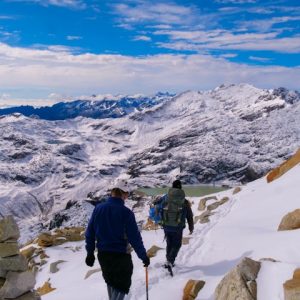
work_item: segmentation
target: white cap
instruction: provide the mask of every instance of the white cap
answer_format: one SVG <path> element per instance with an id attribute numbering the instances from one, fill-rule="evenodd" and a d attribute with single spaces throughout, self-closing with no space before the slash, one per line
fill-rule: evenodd
<path id="1" fill-rule="evenodd" d="M 121 180 L 116 180 L 114 184 L 114 187 L 117 188 L 121 189 L 124 192 L 128 192 L 129 190 L 129 185 L 127 181 L 123 179 L 119 179 Z"/>

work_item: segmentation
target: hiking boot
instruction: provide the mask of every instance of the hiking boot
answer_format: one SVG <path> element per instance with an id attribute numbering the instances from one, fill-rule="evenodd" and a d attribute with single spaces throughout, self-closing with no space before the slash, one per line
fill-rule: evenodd
<path id="1" fill-rule="evenodd" d="M 166 261 L 163 266 L 165 267 L 163 268 L 167 268 L 166 269 L 170 267 L 174 267 L 175 265 L 175 264 L 168 261 Z"/>

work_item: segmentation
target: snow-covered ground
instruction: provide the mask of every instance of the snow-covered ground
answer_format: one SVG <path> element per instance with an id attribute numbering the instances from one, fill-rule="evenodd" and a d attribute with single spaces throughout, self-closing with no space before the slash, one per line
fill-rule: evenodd
<path id="1" fill-rule="evenodd" d="M 156 257 L 152 258 L 149 268 L 149 298 L 160 300 L 182 300 L 183 288 L 189 279 L 205 280 L 206 284 L 196 299 L 209 300 L 214 300 L 214 290 L 226 273 L 230 270 L 245 256 L 258 260 L 265 258 L 272 258 L 279 262 L 263 261 L 258 277 L 258 300 L 284 300 L 282 284 L 292 277 L 293 271 L 300 266 L 300 239 L 299 230 L 277 232 L 278 225 L 285 214 L 299 208 L 300 180 L 300 164 L 278 179 L 270 183 L 266 183 L 266 178 L 259 179 L 242 187 L 242 191 L 234 195 L 231 190 L 215 194 L 219 199 L 227 195 L 231 200 L 216 209 L 215 213 L 207 224 L 195 224 L 195 230 L 188 245 L 183 245 L 176 261 L 174 271 L 175 275 L 172 279 L 161 266 L 165 260 L 165 250 L 159 251 Z M 42 286 L 48 279 L 56 290 L 42 297 L 43 300 L 78 300 L 87 299 L 92 300 L 107 299 L 106 287 L 100 272 L 91 275 L 88 279 L 83 279 L 90 269 L 84 263 L 85 255 L 84 242 L 73 242 L 55 247 L 47 248 L 46 252 L 50 257 L 47 263 L 38 274 L 36 287 Z M 145 299 L 145 270 L 135 254 L 133 254 L 134 268 L 132 287 L 127 299 L 136 300 Z M 142 236 L 147 249 L 154 245 L 165 247 L 162 230 L 155 231 L 143 231 Z M 58 260 L 67 261 L 60 264 L 58 273 L 50 274 L 49 264 Z M 199 198 L 192 198 L 194 216 L 201 215 L 198 210 Z M 97 262 L 93 269 L 99 268 Z M 184 236 L 189 235 L 186 229 Z"/>

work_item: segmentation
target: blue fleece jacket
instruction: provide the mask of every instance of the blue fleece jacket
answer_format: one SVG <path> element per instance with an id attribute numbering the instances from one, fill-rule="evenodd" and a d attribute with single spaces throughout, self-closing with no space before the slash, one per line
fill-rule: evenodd
<path id="1" fill-rule="evenodd" d="M 107 201 L 96 206 L 90 220 L 85 234 L 86 240 L 86 249 L 88 253 L 94 253 L 96 242 L 98 250 L 112 252 L 127 253 L 128 242 L 130 243 L 140 259 L 144 260 L 147 255 L 143 243 L 141 235 L 138 229 L 134 214 L 131 210 L 124 205 L 124 201 L 120 198 L 110 197 Z"/>

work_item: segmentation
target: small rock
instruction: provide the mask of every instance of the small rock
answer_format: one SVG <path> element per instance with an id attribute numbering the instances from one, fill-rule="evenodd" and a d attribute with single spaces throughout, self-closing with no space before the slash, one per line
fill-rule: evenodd
<path id="1" fill-rule="evenodd" d="M 295 300 L 300 299 L 300 269 L 296 269 L 294 272 L 293 279 L 286 281 L 283 285 L 284 290 L 284 294 L 285 300 Z"/>
<path id="2" fill-rule="evenodd" d="M 34 254 L 36 249 L 38 248 L 31 246 L 29 247 L 28 247 L 25 249 L 21 250 L 21 254 L 27 258 L 28 259 L 30 259 L 33 255 Z"/>
<path id="3" fill-rule="evenodd" d="M 48 247 L 53 246 L 54 242 L 54 237 L 49 233 L 43 233 L 38 236 L 37 244 L 41 247 Z"/>
<path id="4" fill-rule="evenodd" d="M 202 211 L 206 209 L 206 202 L 210 200 L 218 200 L 216 196 L 210 196 L 208 197 L 202 198 L 199 203 L 198 208 L 199 211 Z"/>
<path id="5" fill-rule="evenodd" d="M 155 257 L 158 251 L 164 249 L 162 248 L 161 248 L 155 245 L 153 245 L 147 252 L 148 257 L 150 258 Z"/>
<path id="6" fill-rule="evenodd" d="M 215 202 L 207 206 L 207 210 L 210 211 L 214 210 L 220 206 L 220 203 L 219 202 Z"/>
<path id="7" fill-rule="evenodd" d="M 238 193 L 242 190 L 241 187 L 237 187 L 233 190 L 232 194 L 234 195 Z"/>
<path id="8" fill-rule="evenodd" d="M 148 218 L 148 219 L 145 225 L 143 225 L 143 230 L 147 230 L 148 231 L 153 230 L 157 230 L 161 227 L 157 224 L 155 224 L 152 220 Z"/>
<path id="9" fill-rule="evenodd" d="M 41 296 L 45 295 L 55 290 L 57 288 L 53 288 L 48 280 L 47 282 L 45 282 L 43 286 L 37 289 L 38 294 Z"/>
<path id="10" fill-rule="evenodd" d="M 300 209 L 297 209 L 292 212 L 291 212 L 284 216 L 278 228 L 278 231 L 290 230 L 299 229 L 300 227 Z"/>
<path id="11" fill-rule="evenodd" d="M 95 273 L 97 273 L 101 271 L 101 270 L 99 267 L 98 269 L 90 270 L 88 271 L 84 278 L 85 280 L 89 278 L 89 277 Z"/>
<path id="12" fill-rule="evenodd" d="M 67 262 L 63 260 L 59 260 L 50 264 L 50 273 L 55 273 L 59 271 L 58 267 L 57 269 L 58 264 L 65 262 Z"/>
<path id="13" fill-rule="evenodd" d="M 182 245 L 186 245 L 190 243 L 189 242 L 191 238 L 192 237 L 183 237 L 182 240 Z"/>
<path id="14" fill-rule="evenodd" d="M 205 281 L 197 280 L 189 280 L 186 284 L 185 288 L 184 289 L 184 294 L 182 300 L 192 300 L 196 299 L 200 290 L 204 287 L 205 283 Z"/>

